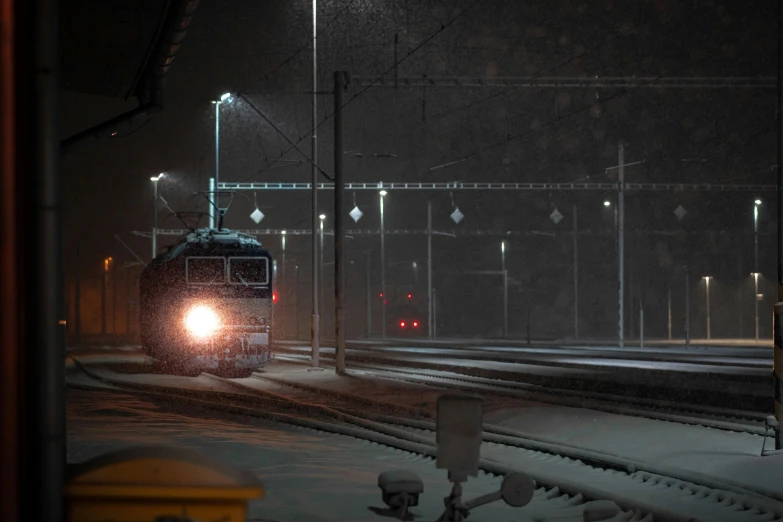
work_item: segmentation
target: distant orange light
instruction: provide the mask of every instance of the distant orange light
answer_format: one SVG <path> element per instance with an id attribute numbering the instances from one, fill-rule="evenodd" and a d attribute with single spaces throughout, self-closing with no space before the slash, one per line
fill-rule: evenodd
<path id="1" fill-rule="evenodd" d="M 273 303 L 277 301 L 278 297 L 277 293 L 273 291 L 272 298 Z"/>
<path id="2" fill-rule="evenodd" d="M 408 294 L 407 296 L 409 300 L 410 299 L 412 298 L 412 294 Z"/>
<path id="3" fill-rule="evenodd" d="M 379 296 L 381 299 L 383 297 L 383 293 L 380 293 Z"/>

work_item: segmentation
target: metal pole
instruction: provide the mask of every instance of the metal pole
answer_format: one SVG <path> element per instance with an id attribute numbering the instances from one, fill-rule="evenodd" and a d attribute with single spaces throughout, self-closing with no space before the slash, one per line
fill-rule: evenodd
<path id="1" fill-rule="evenodd" d="M 158 219 L 158 181 L 154 179 L 153 184 L 153 207 L 154 213 L 153 218 L 152 241 L 152 259 L 156 258 L 157 250 L 157 241 Z"/>
<path id="2" fill-rule="evenodd" d="M 287 267 L 286 260 L 286 235 L 284 230 L 281 239 L 282 261 L 281 270 L 281 284 L 285 289 L 285 283 L 286 265 Z"/>
<path id="3" fill-rule="evenodd" d="M 127 340 L 126 342 L 130 343 L 131 323 L 131 266 L 126 266 L 126 330 L 126 334 Z"/>
<path id="4" fill-rule="evenodd" d="M 624 146 L 621 140 L 618 147 L 619 160 L 618 191 L 618 276 L 619 280 L 618 291 L 618 298 L 619 318 L 618 323 L 619 345 L 621 349 L 624 345 L 624 187 Z"/>
<path id="5" fill-rule="evenodd" d="M 531 339 L 531 323 L 532 307 L 532 303 L 531 288 L 532 290 L 531 279 L 528 275 L 527 286 L 527 314 L 526 321 L 526 341 L 529 346 Z"/>
<path id="6" fill-rule="evenodd" d="M 325 280 L 324 273 L 324 243 L 325 245 L 324 236 L 324 219 L 320 219 L 319 239 L 320 243 L 319 248 L 319 301 L 321 304 L 325 304 L 324 293 Z M 320 320 L 319 323 L 319 339 L 321 334 L 320 325 Z"/>
<path id="7" fill-rule="evenodd" d="M 76 251 L 76 280 L 74 301 L 75 301 L 74 317 L 75 327 L 75 335 L 77 343 L 81 343 L 81 276 L 82 278 L 81 264 L 80 249 L 77 244 Z"/>
<path id="8" fill-rule="evenodd" d="M 216 189 L 215 183 L 215 179 L 211 176 L 209 179 L 209 189 L 208 196 L 209 206 L 208 210 L 209 222 L 209 229 L 215 228 L 215 220 L 214 197 L 214 193 Z"/>
<path id="9" fill-rule="evenodd" d="M 372 313 L 371 282 L 371 257 L 370 250 L 365 251 L 366 279 L 366 335 L 369 339 L 370 335 L 371 337 Z"/>
<path id="10" fill-rule="evenodd" d="M 690 328 L 690 299 L 689 276 L 689 272 L 686 266 L 685 279 L 685 299 L 686 317 L 685 334 L 685 338 L 686 350 L 690 345 L 690 337 L 691 333 Z"/>
<path id="11" fill-rule="evenodd" d="M 117 295 L 116 268 L 116 264 L 112 263 L 110 275 L 111 279 L 112 303 L 112 333 L 116 336 L 117 331 L 116 326 L 116 313 Z"/>
<path id="12" fill-rule="evenodd" d="M 501 240 L 501 268 L 503 275 L 503 338 L 508 337 L 508 282 L 505 258 L 506 258 L 505 253 L 506 249 L 505 244 L 505 240 Z"/>
<path id="13" fill-rule="evenodd" d="M 671 288 L 669 285 L 668 290 L 668 319 L 667 323 L 668 329 L 668 340 L 671 341 L 672 339 L 672 320 L 671 297 Z"/>
<path id="14" fill-rule="evenodd" d="M 575 203 L 573 206 L 573 273 L 574 295 L 574 339 L 578 339 L 579 335 L 578 330 L 578 322 L 579 312 L 578 303 L 579 299 L 578 286 L 578 235 L 577 212 L 577 207 Z"/>
<path id="15" fill-rule="evenodd" d="M 773 361 L 774 391 L 774 412 L 778 425 L 775 435 L 775 450 L 783 450 L 783 82 L 783 6 L 779 1 L 778 26 L 779 50 L 778 63 L 778 101 L 777 122 L 778 126 L 777 191 L 778 248 L 777 253 L 777 302 L 774 308 L 773 332 L 774 338 Z"/>
<path id="16" fill-rule="evenodd" d="M 385 339 L 386 337 L 386 304 L 387 298 L 385 280 L 385 248 L 384 203 L 384 197 L 385 191 L 382 190 L 380 194 L 380 228 L 381 250 L 381 293 L 382 297 L 381 302 L 382 317 L 381 332 L 381 337 Z"/>
<path id="17" fill-rule="evenodd" d="M 428 338 L 432 339 L 434 334 L 433 331 L 433 297 L 432 274 L 432 204 L 431 200 L 428 200 L 427 209 L 427 276 L 428 298 Z"/>
<path id="18" fill-rule="evenodd" d="M 317 185 L 318 180 L 317 159 L 317 133 L 316 129 L 317 121 L 317 51 L 316 43 L 317 31 L 317 13 L 316 6 L 317 0 L 313 0 L 312 7 L 313 50 L 312 77 L 312 110 L 311 123 L 312 133 L 311 152 L 312 166 L 311 170 L 312 190 L 312 269 L 313 275 L 312 298 L 313 303 L 312 310 L 311 336 L 312 358 L 312 367 L 319 367 L 319 334 L 320 328 L 319 305 L 319 281 L 318 272 L 319 268 L 318 255 L 318 238 L 316 234 L 319 219 Z"/>
<path id="19" fill-rule="evenodd" d="M 107 266 L 108 261 L 104 261 L 104 271 L 102 275 L 101 282 L 102 282 L 101 287 L 101 333 L 106 335 L 106 307 L 107 277 L 108 269 L 107 271 L 108 264 Z"/>
<path id="20" fill-rule="evenodd" d="M 437 290 L 433 289 L 433 300 L 432 304 L 433 314 L 433 339 L 437 339 L 437 308 L 436 291 Z"/>
<path id="21" fill-rule="evenodd" d="M 643 349 L 644 347 L 644 311 L 642 301 L 640 298 L 639 305 L 639 321 L 640 343 L 640 348 Z"/>
<path id="22" fill-rule="evenodd" d="M 707 340 L 711 340 L 711 327 L 710 306 L 710 300 L 709 289 L 710 277 L 706 277 L 706 301 L 707 323 Z"/>
<path id="23" fill-rule="evenodd" d="M 219 184 L 219 125 L 220 107 L 221 101 L 219 100 L 215 102 L 215 169 L 214 186 L 212 194 L 214 203 L 213 207 L 220 207 L 219 198 L 217 192 L 217 188 Z M 214 219 L 216 224 L 219 222 L 219 209 L 217 214 Z"/>
<path id="24" fill-rule="evenodd" d="M 754 287 L 755 291 L 754 296 L 755 341 L 758 342 L 759 338 L 758 299 L 758 275 L 759 271 L 758 264 L 758 205 L 754 203 L 754 275 L 755 283 Z"/>
<path id="25" fill-rule="evenodd" d="M 758 344 L 759 338 L 759 329 L 758 306 L 758 277 L 759 275 L 757 271 L 754 275 L 754 293 L 755 315 L 755 340 Z"/>
<path id="26" fill-rule="evenodd" d="M 343 215 L 344 197 L 343 170 L 343 130 L 342 109 L 343 92 L 345 88 L 347 72 L 337 71 L 334 74 L 334 187 L 335 201 L 334 205 L 335 221 L 335 323 L 336 345 L 336 373 L 341 375 L 345 374 L 345 335 L 344 312 L 345 284 L 344 251 L 344 220 Z"/>

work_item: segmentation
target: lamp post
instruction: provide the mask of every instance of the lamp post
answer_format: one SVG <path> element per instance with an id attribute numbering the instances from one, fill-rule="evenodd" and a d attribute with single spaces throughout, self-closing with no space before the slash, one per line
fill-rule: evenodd
<path id="1" fill-rule="evenodd" d="M 210 218 L 209 222 L 210 228 L 214 228 L 216 222 L 215 207 L 219 207 L 219 201 L 215 194 L 216 193 L 219 181 L 219 131 L 220 105 L 223 103 L 229 103 L 232 101 L 232 97 L 231 93 L 225 93 L 221 95 L 219 100 L 213 100 L 212 102 L 215 106 L 215 164 L 214 187 L 214 191 L 209 195 L 211 203 L 209 211 Z"/>
<path id="2" fill-rule="evenodd" d="M 381 308 L 382 312 L 381 333 L 381 338 L 386 338 L 386 298 L 387 300 L 385 282 L 385 240 L 384 217 L 384 198 L 388 192 L 382 189 L 379 193 L 380 217 L 380 230 L 381 252 Z"/>
<path id="3" fill-rule="evenodd" d="M 158 182 L 166 177 L 165 173 L 161 173 L 157 176 L 154 176 L 149 179 L 153 182 L 153 216 L 152 241 L 152 259 L 156 258 L 157 250 L 157 241 L 158 219 Z"/>
<path id="4" fill-rule="evenodd" d="M 319 367 L 319 338 L 320 326 L 319 303 L 319 275 L 318 248 L 316 234 L 316 228 L 318 224 L 318 204 L 317 133 L 317 93 L 318 89 L 317 72 L 317 48 L 316 44 L 317 34 L 317 0 L 312 0 L 312 28 L 313 42 L 312 65 L 312 98 L 311 127 L 312 131 L 311 152 L 312 165 L 311 170 L 311 198 L 312 212 L 311 216 L 312 236 L 312 270 L 313 274 L 311 334 L 311 354 L 312 366 L 315 368 Z"/>
<path id="5" fill-rule="evenodd" d="M 759 251 L 758 240 L 758 226 L 759 208 L 762 203 L 761 199 L 755 199 L 753 208 L 754 224 L 754 269 L 754 304 L 755 326 L 755 341 L 758 342 L 759 338 L 758 300 L 758 279 L 760 274 L 758 264 Z"/>
<path id="6" fill-rule="evenodd" d="M 501 240 L 501 267 L 503 278 L 503 337 L 508 338 L 508 282 L 506 266 L 506 240 Z"/>
<path id="7" fill-rule="evenodd" d="M 324 258 L 324 224 L 326 217 L 325 213 L 318 216 L 319 220 L 319 243 L 320 241 L 319 249 L 320 253 L 319 256 L 318 279 L 321 282 L 318 289 L 319 299 L 323 303 L 323 290 L 324 280 L 323 276 Z M 319 325 L 319 336 L 320 334 L 320 323 Z"/>
<path id="8" fill-rule="evenodd" d="M 706 284 L 705 287 L 706 308 L 707 316 L 707 340 L 711 340 L 711 329 L 710 306 L 710 295 L 709 290 L 710 280 L 713 278 L 710 276 L 704 276 L 703 279 L 705 279 Z"/>
<path id="9" fill-rule="evenodd" d="M 754 272 L 750 275 L 754 275 L 754 296 L 755 318 L 755 341 L 758 342 L 759 340 L 759 325 L 758 310 L 759 294 L 758 285 L 760 273 L 758 272 Z"/>

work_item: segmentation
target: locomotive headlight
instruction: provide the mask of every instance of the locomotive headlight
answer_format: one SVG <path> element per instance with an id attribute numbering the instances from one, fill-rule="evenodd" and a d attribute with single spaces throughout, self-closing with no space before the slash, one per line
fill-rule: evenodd
<path id="1" fill-rule="evenodd" d="M 194 336 L 200 338 L 204 338 L 213 334 L 218 328 L 220 324 L 220 319 L 216 312 L 207 306 L 201 305 L 197 305 L 190 309 L 185 316 L 185 327 Z"/>

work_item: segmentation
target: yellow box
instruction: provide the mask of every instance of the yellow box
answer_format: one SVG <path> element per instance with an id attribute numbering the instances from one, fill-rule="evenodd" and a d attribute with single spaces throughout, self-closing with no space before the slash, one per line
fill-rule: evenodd
<path id="1" fill-rule="evenodd" d="M 153 522 L 162 518 L 179 518 L 197 521 L 245 522 L 247 518 L 247 505 L 250 500 L 262 498 L 264 494 L 263 486 L 252 473 L 221 464 L 190 450 L 162 447 L 150 447 L 124 450 L 100 456 L 73 467 L 66 485 L 67 522 Z"/>

